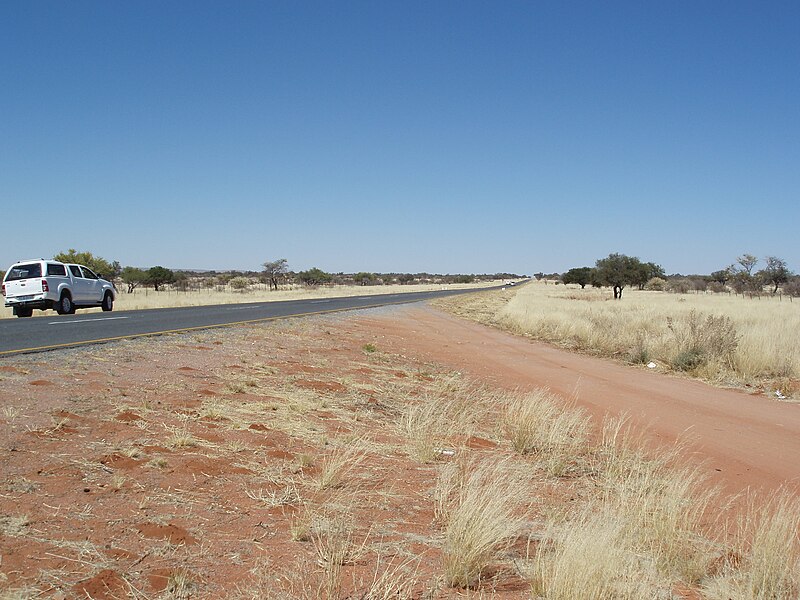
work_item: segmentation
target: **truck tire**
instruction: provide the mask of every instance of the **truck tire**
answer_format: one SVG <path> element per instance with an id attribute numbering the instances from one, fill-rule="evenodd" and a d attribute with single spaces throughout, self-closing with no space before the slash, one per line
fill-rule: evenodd
<path id="1" fill-rule="evenodd" d="M 102 305 L 102 311 L 109 312 L 113 310 L 113 297 L 110 292 L 106 292 L 106 293 L 103 299 Z"/>
<path id="2" fill-rule="evenodd" d="M 13 312 L 16 316 L 22 318 L 27 317 L 31 317 L 33 312 L 33 308 L 23 307 L 14 307 Z"/>
<path id="3" fill-rule="evenodd" d="M 75 310 L 75 307 L 72 301 L 71 297 L 68 293 L 64 292 L 61 296 L 59 300 L 55 305 L 56 312 L 61 315 L 66 314 L 74 314 Z"/>

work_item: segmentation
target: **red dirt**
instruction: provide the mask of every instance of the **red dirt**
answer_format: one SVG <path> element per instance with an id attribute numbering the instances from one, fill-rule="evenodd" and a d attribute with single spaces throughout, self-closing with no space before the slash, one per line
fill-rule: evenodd
<path id="1" fill-rule="evenodd" d="M 180 597 L 207 598 L 267 597 L 270 591 L 296 592 L 322 580 L 322 570 L 313 542 L 292 539 L 291 531 L 308 509 L 326 517 L 349 516 L 357 523 L 356 536 L 380 547 L 344 566 L 341 598 L 358 596 L 375 575 L 377 555 L 383 564 L 411 566 L 420 598 L 476 598 L 485 593 L 499 600 L 529 598 L 528 586 L 512 569 L 513 559 L 525 553 L 524 543 L 509 549 L 509 559 L 491 570 L 480 591 L 453 590 L 437 584 L 442 572 L 442 538 L 430 498 L 438 467 L 410 460 L 396 429 L 397 403 L 424 395 L 431 384 L 455 371 L 510 390 L 545 386 L 587 408 L 596 416 L 624 411 L 658 443 L 689 437 L 693 460 L 704 463 L 712 481 L 736 492 L 750 488 L 799 490 L 800 406 L 572 354 L 451 317 L 432 309 L 413 307 L 166 337 L 4 359 L 0 377 L 0 590 L 24 590 L 42 598 L 165 598 L 179 574 L 187 587 Z M 380 445 L 341 487 L 324 491 L 315 482 L 335 443 L 364 436 Z M 508 446 L 484 433 L 452 440 L 458 451 L 507 456 Z M 540 494 L 565 494 L 554 490 L 555 482 L 543 482 Z M 364 345 L 373 344 L 379 352 L 365 353 Z M 303 499 L 292 498 L 293 486 Z"/>
<path id="2" fill-rule="evenodd" d="M 358 318 L 356 331 L 363 336 L 372 333 L 375 344 L 390 351 L 418 357 L 491 381 L 507 389 L 545 387 L 589 410 L 594 416 L 627 413 L 635 425 L 659 442 L 688 441 L 696 462 L 703 464 L 711 481 L 734 493 L 752 489 L 774 491 L 782 487 L 800 493 L 800 404 L 781 402 L 775 399 L 738 390 L 717 388 L 701 382 L 658 373 L 573 353 L 456 318 L 433 309 L 415 308 L 405 310 L 395 318 Z"/>

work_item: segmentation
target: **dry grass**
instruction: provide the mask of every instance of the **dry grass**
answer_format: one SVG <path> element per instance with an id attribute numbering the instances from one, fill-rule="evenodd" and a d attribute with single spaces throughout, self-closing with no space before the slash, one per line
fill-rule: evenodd
<path id="1" fill-rule="evenodd" d="M 713 600 L 751 600 L 762 599 L 787 600 L 800 598 L 800 499 L 788 494 L 779 494 L 767 503 L 759 505 L 755 498 L 751 499 L 750 509 L 739 524 L 734 545 L 726 554 L 720 571 L 703 586 L 704 595 Z"/>
<path id="2" fill-rule="evenodd" d="M 511 291 L 489 293 L 437 300 L 436 305 L 455 314 L 570 349 L 634 363 L 656 362 L 662 369 L 683 371 L 715 383 L 761 385 L 770 393 L 778 392 L 788 397 L 800 391 L 800 338 L 793 333 L 800 329 L 800 303 L 774 297 L 746 298 L 724 294 L 677 294 L 626 289 L 623 301 L 614 301 L 607 290 L 582 289 L 542 282 L 532 282 Z"/>
<path id="3" fill-rule="evenodd" d="M 514 450 L 521 454 L 535 454 L 544 460 L 547 471 L 555 477 L 566 475 L 586 451 L 590 424 L 588 415 L 581 409 L 564 407 L 561 401 L 544 389 L 539 389 L 527 394 L 518 394 L 511 397 L 506 405 L 502 423 L 502 427 Z"/>
<path id="4" fill-rule="evenodd" d="M 318 562 L 323 567 L 323 582 L 321 587 L 326 598 L 338 598 L 341 592 L 342 580 L 342 569 L 344 565 L 350 564 L 358 559 L 366 553 L 367 538 L 358 543 L 355 526 L 350 515 L 338 515 L 331 519 L 327 520 L 322 524 L 318 525 L 312 533 L 311 540 L 317 556 Z"/>
<path id="5" fill-rule="evenodd" d="M 366 459 L 366 447 L 365 440 L 359 440 L 345 447 L 337 447 L 322 459 L 316 485 L 319 490 L 326 490 L 341 487 L 352 473 Z"/>
<path id="6" fill-rule="evenodd" d="M 448 585 L 456 587 L 468 587 L 477 585 L 486 571 L 519 534 L 523 523 L 515 512 L 527 491 L 523 481 L 507 463 L 467 463 L 458 482 L 454 481 L 452 472 L 448 470 L 444 475 L 446 482 L 439 486 L 447 491 L 438 493 L 439 511 L 445 519 L 444 563 L 444 579 Z"/>
<path id="7" fill-rule="evenodd" d="M 406 406 L 400 419 L 399 430 L 405 439 L 409 456 L 423 463 L 429 463 L 446 457 L 453 452 L 452 446 L 458 437 L 463 440 L 474 434 L 490 435 L 492 414 L 500 397 L 498 393 L 457 376 L 451 376 L 438 380 L 430 386 L 418 401 L 406 398 Z"/>
<path id="8" fill-rule="evenodd" d="M 708 485 L 700 467 L 684 465 L 683 461 L 686 451 L 681 443 L 655 451 L 645 449 L 642 436 L 632 433 L 625 416 L 604 421 L 600 446 L 595 450 L 597 483 L 602 491 L 604 509 L 614 511 L 627 526 L 631 548 L 648 553 L 659 573 L 693 584 L 698 583 L 707 572 L 714 553 L 719 550 L 718 544 L 706 537 L 710 530 L 711 516 L 723 512 L 725 501 L 716 487 Z"/>
<path id="9" fill-rule="evenodd" d="M 559 526 L 552 525 L 539 542 L 533 566 L 529 574 L 533 596 L 543 596 L 549 600 L 574 600 L 578 598 L 597 600 L 636 600 L 659 597 L 656 592 L 668 590 L 660 586 L 654 568 L 646 556 L 638 556 L 630 547 L 627 528 L 614 513 L 596 513 L 587 508 L 572 520 Z"/>

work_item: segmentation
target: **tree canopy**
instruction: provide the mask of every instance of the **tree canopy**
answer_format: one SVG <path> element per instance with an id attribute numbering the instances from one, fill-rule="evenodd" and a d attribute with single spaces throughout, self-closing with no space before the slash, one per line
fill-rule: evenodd
<path id="1" fill-rule="evenodd" d="M 607 257 L 596 262 L 595 273 L 597 282 L 603 285 L 612 286 L 615 299 L 621 299 L 623 289 L 628 285 L 637 283 L 642 279 L 644 272 L 643 265 L 638 258 L 616 253 L 612 253 Z M 646 284 L 647 279 L 643 280 Z"/>
<path id="2" fill-rule="evenodd" d="M 288 261 L 284 258 L 273 261 L 267 261 L 262 264 L 264 270 L 263 272 L 268 282 L 270 290 L 277 290 L 279 283 L 285 279 L 288 272 Z"/>
<path id="3" fill-rule="evenodd" d="M 589 267 L 570 268 L 562 277 L 563 284 L 578 284 L 583 289 L 592 282 L 594 268 Z"/>
<path id="4" fill-rule="evenodd" d="M 328 283 L 332 280 L 332 276 L 318 268 L 314 267 L 306 271 L 302 271 L 297 274 L 298 279 L 305 284 L 310 286 Z"/>
<path id="5" fill-rule="evenodd" d="M 762 281 L 773 286 L 773 294 L 777 293 L 779 286 L 787 282 L 792 274 L 788 268 L 785 260 L 774 256 L 767 256 L 765 260 L 766 264 L 765 268 L 757 274 Z"/>
<path id="6" fill-rule="evenodd" d="M 147 275 L 143 269 L 128 266 L 122 269 L 121 276 L 122 281 L 127 285 L 127 292 L 132 293 L 139 285 L 144 284 L 147 280 Z"/>
<path id="7" fill-rule="evenodd" d="M 122 270 L 119 262 L 114 261 L 113 263 L 106 260 L 87 251 L 79 252 L 74 249 L 70 249 L 66 252 L 62 252 L 53 256 L 54 260 L 67 263 L 75 263 L 87 266 L 93 271 L 101 277 L 111 280 L 118 276 Z"/>
<path id="8" fill-rule="evenodd" d="M 158 265 L 149 269 L 146 274 L 147 276 L 147 283 L 154 286 L 155 291 L 159 291 L 159 286 L 170 283 L 175 280 L 175 273 L 171 270 Z"/>

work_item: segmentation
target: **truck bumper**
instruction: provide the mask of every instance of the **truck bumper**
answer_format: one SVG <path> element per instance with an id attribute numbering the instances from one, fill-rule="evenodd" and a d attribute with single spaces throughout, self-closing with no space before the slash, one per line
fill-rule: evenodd
<path id="1" fill-rule="evenodd" d="M 13 299 L 5 301 L 5 306 L 11 308 L 26 308 L 46 310 L 47 309 L 51 309 L 53 305 L 53 301 L 42 298 L 20 301 Z"/>

